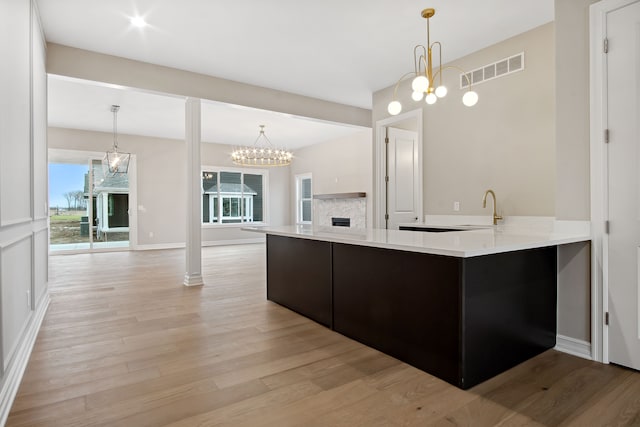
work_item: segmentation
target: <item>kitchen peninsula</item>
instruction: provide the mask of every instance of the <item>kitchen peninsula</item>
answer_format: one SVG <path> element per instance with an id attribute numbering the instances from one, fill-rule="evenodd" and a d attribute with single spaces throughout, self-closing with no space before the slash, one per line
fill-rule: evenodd
<path id="1" fill-rule="evenodd" d="M 556 305 L 557 245 L 590 240 L 588 231 L 533 230 L 503 227 L 489 227 L 459 231 L 431 232 L 404 230 L 315 228 L 307 226 L 246 228 L 267 234 L 267 299 L 289 308 L 338 332 L 404 361 L 463 389 L 471 387 L 555 346 L 556 334 Z"/>

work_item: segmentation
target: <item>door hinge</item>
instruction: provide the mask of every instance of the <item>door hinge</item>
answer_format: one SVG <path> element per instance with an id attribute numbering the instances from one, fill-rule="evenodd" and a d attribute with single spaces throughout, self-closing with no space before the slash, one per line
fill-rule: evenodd
<path id="1" fill-rule="evenodd" d="M 389 180 L 389 176 L 385 176 L 385 182 L 387 182 L 388 184 Z"/>
<path id="2" fill-rule="evenodd" d="M 609 312 L 605 312 L 605 325 L 607 325 L 608 327 L 609 323 Z"/>
<path id="3" fill-rule="evenodd" d="M 385 220 L 389 220 L 389 214 L 385 214 Z"/>
<path id="4" fill-rule="evenodd" d="M 603 51 L 605 54 L 608 53 L 609 48 L 608 39 L 609 38 L 605 38 L 603 41 Z"/>
<path id="5" fill-rule="evenodd" d="M 607 220 L 605 222 L 605 233 L 608 234 L 609 234 L 610 230 L 610 222 L 611 221 Z"/>
<path id="6" fill-rule="evenodd" d="M 605 143 L 609 143 L 610 139 L 609 133 L 609 129 L 605 129 L 604 132 L 604 141 Z"/>
<path id="7" fill-rule="evenodd" d="M 385 137 L 385 142 L 384 140 L 385 144 L 387 144 L 389 143 L 389 138 L 387 137 Z"/>

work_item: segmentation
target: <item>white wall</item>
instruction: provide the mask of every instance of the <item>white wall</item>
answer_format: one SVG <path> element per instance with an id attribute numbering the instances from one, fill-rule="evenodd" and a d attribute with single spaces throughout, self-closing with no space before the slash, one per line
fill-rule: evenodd
<path id="1" fill-rule="evenodd" d="M 186 185 L 186 147 L 184 141 L 142 136 L 119 134 L 119 149 L 135 154 L 137 163 L 137 207 L 138 211 L 137 244 L 142 247 L 163 247 L 184 245 L 186 233 L 186 196 L 184 192 Z M 108 133 L 58 128 L 48 128 L 49 148 L 95 152 L 105 151 L 112 145 L 112 134 Z M 289 167 L 269 169 L 269 199 L 268 204 L 270 224 L 281 225 L 289 223 Z M 242 231 L 237 227 L 204 227 L 202 233 L 203 245 L 235 241 L 242 239 L 256 239 L 259 235 Z M 201 143 L 201 162 L 203 166 L 224 166 L 237 168 L 231 161 L 229 155 L 231 146 L 222 144 Z"/>
<path id="2" fill-rule="evenodd" d="M 367 227 L 372 227 L 372 129 L 364 129 L 349 136 L 306 147 L 296 151 L 294 160 L 291 165 L 291 177 L 289 181 L 291 186 L 291 204 L 290 210 L 291 220 L 295 222 L 296 212 L 295 187 L 295 174 L 312 173 L 312 185 L 314 194 L 320 194 L 354 192 L 367 192 Z"/>
<path id="3" fill-rule="evenodd" d="M 46 101 L 45 45 L 35 3 L 28 0 L 0 0 L 0 92 L 2 100 L 0 104 L 0 304 L 1 308 L 0 327 L 0 425 L 4 424 L 24 370 L 40 323 L 49 301 L 47 292 L 48 270 L 47 178 Z"/>

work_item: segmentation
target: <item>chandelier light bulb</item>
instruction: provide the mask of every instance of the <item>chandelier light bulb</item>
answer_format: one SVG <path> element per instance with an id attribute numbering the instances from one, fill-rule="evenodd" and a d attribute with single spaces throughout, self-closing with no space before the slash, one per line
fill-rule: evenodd
<path id="1" fill-rule="evenodd" d="M 398 101 L 391 101 L 388 106 L 388 110 L 389 114 L 394 116 L 399 114 L 402 110 L 402 106 L 400 102 Z"/>
<path id="2" fill-rule="evenodd" d="M 478 95 L 475 91 L 471 91 L 471 90 L 466 92 L 463 96 L 462 100 L 464 105 L 468 107 L 474 106 L 478 101 Z"/>
<path id="3" fill-rule="evenodd" d="M 418 101 L 422 100 L 423 96 L 423 92 L 415 91 L 412 94 L 412 98 L 414 101 Z"/>
<path id="4" fill-rule="evenodd" d="M 429 82 L 428 78 L 424 75 L 418 75 L 413 79 L 412 83 L 412 87 L 413 91 L 418 92 L 426 92 L 429 86 Z"/>
<path id="5" fill-rule="evenodd" d="M 439 85 L 435 90 L 435 94 L 438 98 L 442 98 L 446 96 L 448 91 L 447 88 L 443 85 Z"/>
<path id="6" fill-rule="evenodd" d="M 437 96 L 432 92 L 430 93 L 428 93 L 425 99 L 426 103 L 430 105 L 434 104 L 437 100 Z"/>

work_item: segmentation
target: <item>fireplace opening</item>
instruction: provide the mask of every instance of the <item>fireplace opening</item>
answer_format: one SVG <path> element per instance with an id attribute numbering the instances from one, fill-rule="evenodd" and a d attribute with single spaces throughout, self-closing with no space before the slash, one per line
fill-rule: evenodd
<path id="1" fill-rule="evenodd" d="M 346 227 L 350 227 L 350 218 L 331 217 L 332 225 L 333 226 Z"/>

